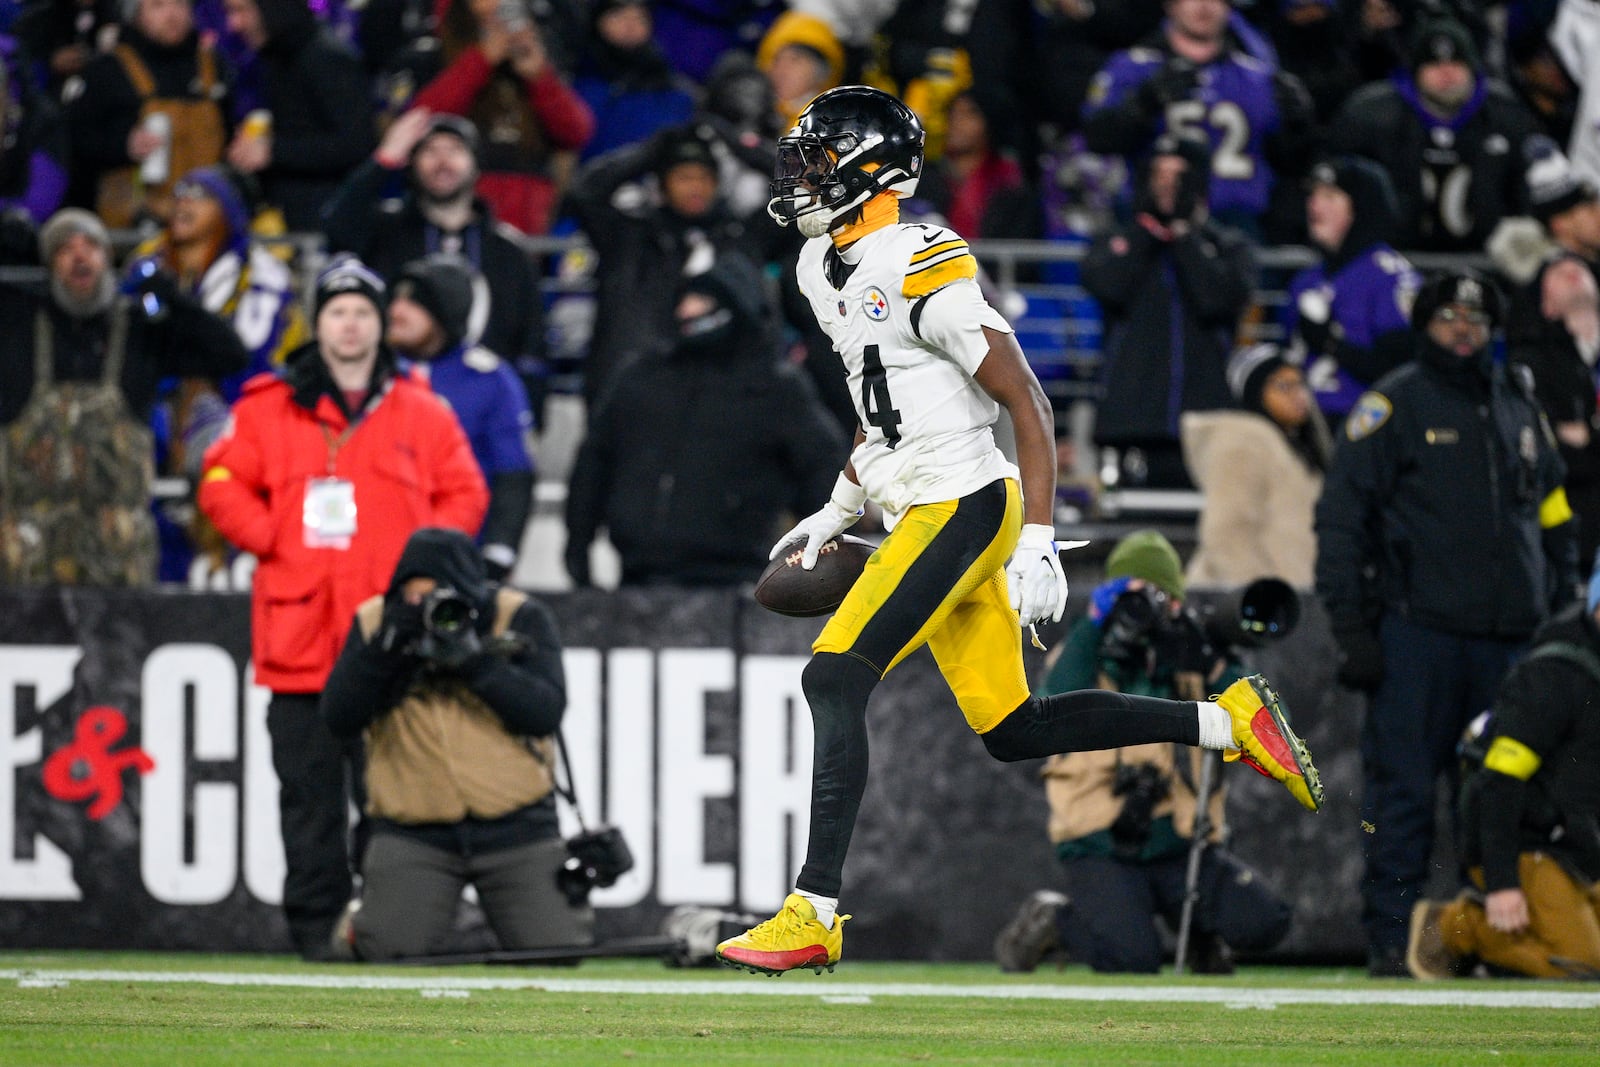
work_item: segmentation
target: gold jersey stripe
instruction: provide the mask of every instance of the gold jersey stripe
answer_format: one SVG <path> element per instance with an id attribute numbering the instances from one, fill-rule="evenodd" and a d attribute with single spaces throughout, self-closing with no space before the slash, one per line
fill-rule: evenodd
<path id="1" fill-rule="evenodd" d="M 919 250 L 910 257 L 910 264 L 915 265 L 948 251 L 958 249 L 964 252 L 967 248 L 966 242 L 958 238 L 954 238 Z"/>
<path id="2" fill-rule="evenodd" d="M 970 254 L 962 253 L 908 273 L 903 280 L 902 295 L 908 299 L 917 299 L 926 296 L 951 283 L 963 279 L 974 279 L 977 275 L 977 262 Z"/>

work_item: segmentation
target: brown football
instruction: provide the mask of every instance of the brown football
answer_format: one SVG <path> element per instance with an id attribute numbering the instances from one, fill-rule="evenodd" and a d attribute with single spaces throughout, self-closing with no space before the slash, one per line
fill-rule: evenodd
<path id="1" fill-rule="evenodd" d="M 802 542 L 796 541 L 770 563 L 755 583 L 754 596 L 757 602 L 773 612 L 792 617 L 812 617 L 828 614 L 837 608 L 863 570 L 868 559 L 876 549 L 874 543 L 846 533 L 822 545 L 815 567 L 810 572 L 801 568 Z"/>

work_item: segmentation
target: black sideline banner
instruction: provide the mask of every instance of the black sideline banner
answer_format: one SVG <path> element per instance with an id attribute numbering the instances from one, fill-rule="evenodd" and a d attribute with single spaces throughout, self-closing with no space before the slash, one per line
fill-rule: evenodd
<path id="1" fill-rule="evenodd" d="M 0 940 L 5 946 L 288 951 L 289 941 L 278 908 L 283 862 L 265 717 L 266 692 L 250 684 L 247 596 L 235 594 L 2 590 L 0 602 Z M 603 938 L 652 935 L 673 906 L 692 904 L 771 914 L 803 861 L 811 752 L 800 674 L 821 622 L 772 616 L 738 593 L 649 591 L 551 596 L 563 636 L 570 701 L 566 729 L 585 812 L 622 826 L 638 866 L 615 886 L 595 893 Z M 997 930 L 1028 892 L 1058 883 L 1037 764 L 997 765 L 968 729 L 925 650 L 907 660 L 876 693 L 869 713 L 874 765 L 846 873 L 844 904 L 853 913 L 851 953 L 858 958 L 987 959 Z M 1235 850 L 1293 899 L 1298 920 L 1279 956 L 1354 956 L 1362 950 L 1357 915 L 1359 765 L 1355 752 L 1360 706 L 1331 686 L 1331 641 L 1324 621 L 1310 611 L 1301 631 L 1259 663 L 1276 682 L 1318 758 L 1330 799 L 1320 816 L 1306 816 L 1280 788 L 1251 773 L 1228 770 Z M 1093 575 L 1072 575 L 1074 590 L 1089 589 Z"/>

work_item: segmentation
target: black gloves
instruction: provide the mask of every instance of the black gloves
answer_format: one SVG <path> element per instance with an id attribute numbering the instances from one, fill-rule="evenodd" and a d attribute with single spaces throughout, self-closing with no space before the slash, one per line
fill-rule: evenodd
<path id="1" fill-rule="evenodd" d="M 1173 57 L 1136 88 L 1137 99 L 1141 108 L 1153 115 L 1161 115 L 1170 104 L 1186 99 L 1198 84 L 1198 73 L 1194 65 L 1185 59 Z"/>
<path id="2" fill-rule="evenodd" d="M 401 598 L 386 603 L 379 628 L 372 643 L 378 650 L 391 655 L 407 655 L 415 653 L 417 643 L 424 634 L 424 628 L 421 605 L 408 603 Z"/>
<path id="3" fill-rule="evenodd" d="M 1341 685 L 1367 692 L 1374 691 L 1384 678 L 1384 667 L 1382 647 L 1375 632 L 1361 623 L 1335 627 L 1334 635 L 1340 650 L 1340 664 L 1336 676 Z"/>

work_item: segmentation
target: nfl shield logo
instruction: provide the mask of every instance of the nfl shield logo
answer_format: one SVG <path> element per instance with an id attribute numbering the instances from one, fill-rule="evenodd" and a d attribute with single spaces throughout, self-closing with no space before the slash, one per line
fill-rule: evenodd
<path id="1" fill-rule="evenodd" d="M 837 308 L 839 316 L 843 317 L 847 315 L 847 307 L 845 302 L 841 298 L 838 302 Z"/>
<path id="2" fill-rule="evenodd" d="M 886 298 L 877 287 L 870 287 L 866 292 L 863 303 L 864 308 L 869 317 L 875 321 L 882 321 L 887 317 L 889 310 Z"/>

